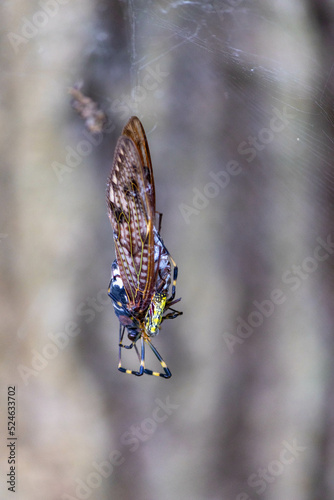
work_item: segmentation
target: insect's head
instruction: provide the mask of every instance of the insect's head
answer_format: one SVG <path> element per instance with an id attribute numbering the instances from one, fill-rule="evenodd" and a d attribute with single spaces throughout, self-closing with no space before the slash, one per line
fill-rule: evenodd
<path id="1" fill-rule="evenodd" d="M 128 337 L 130 341 L 135 342 L 140 338 L 141 334 L 141 330 L 140 328 L 128 327 Z"/>

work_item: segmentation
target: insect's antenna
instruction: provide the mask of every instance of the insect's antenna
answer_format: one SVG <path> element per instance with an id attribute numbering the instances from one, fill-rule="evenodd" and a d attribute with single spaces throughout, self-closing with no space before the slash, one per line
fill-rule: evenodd
<path id="1" fill-rule="evenodd" d="M 150 341 L 146 336 L 145 340 L 148 344 L 159 361 L 163 369 L 164 373 L 157 372 L 144 368 L 144 373 L 150 375 L 158 376 L 169 379 L 172 375 L 172 374 L 161 356 L 158 351 Z"/>

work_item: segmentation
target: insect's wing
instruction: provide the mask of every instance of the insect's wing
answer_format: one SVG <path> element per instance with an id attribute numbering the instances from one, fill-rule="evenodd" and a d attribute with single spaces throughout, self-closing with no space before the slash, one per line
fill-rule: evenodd
<path id="1" fill-rule="evenodd" d="M 113 165 L 108 186 L 108 211 L 113 230 L 116 249 L 116 254 L 121 276 L 129 301 L 128 309 L 138 314 L 145 312 L 150 303 L 154 287 L 154 238 L 153 233 L 154 209 L 151 196 L 152 190 L 147 173 L 142 162 L 142 157 L 135 142 L 126 135 L 119 138 L 116 147 Z"/>
<path id="2" fill-rule="evenodd" d="M 123 135 L 129 137 L 135 144 L 139 153 L 146 179 L 146 194 L 148 198 L 153 211 L 153 217 L 155 217 L 155 189 L 153 173 L 149 148 L 144 129 L 140 121 L 136 116 L 132 116 L 127 123 L 124 128 L 122 132 Z"/>

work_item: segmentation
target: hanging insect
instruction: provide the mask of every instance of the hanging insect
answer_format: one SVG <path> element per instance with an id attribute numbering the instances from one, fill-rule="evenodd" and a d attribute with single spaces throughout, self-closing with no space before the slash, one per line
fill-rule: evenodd
<path id="1" fill-rule="evenodd" d="M 166 378 L 171 377 L 171 372 L 157 350 L 152 343 L 151 338 L 158 334 L 162 321 L 176 317 L 183 313 L 172 309 L 172 305 L 181 300 L 175 298 L 178 269 L 175 263 L 164 244 L 160 234 L 162 214 L 159 214 L 158 230 L 155 226 L 156 213 L 154 180 L 149 149 L 144 129 L 139 119 L 133 115 L 125 126 L 116 146 L 112 168 L 108 184 L 107 200 L 109 217 L 112 226 L 116 252 L 116 258 L 112 264 L 112 274 L 108 292 L 120 323 L 119 336 L 119 360 L 118 369 L 122 372 L 140 376 L 145 373 Z M 140 364 L 138 371 L 127 369 L 122 366 L 122 349 L 132 349 L 136 351 Z M 163 372 L 153 371 L 145 367 L 145 345 L 149 346 L 161 364 Z M 126 329 L 130 344 L 124 345 L 123 340 Z M 140 353 L 136 344 L 140 339 L 141 345 Z M 167 295 L 172 284 L 171 296 Z"/>

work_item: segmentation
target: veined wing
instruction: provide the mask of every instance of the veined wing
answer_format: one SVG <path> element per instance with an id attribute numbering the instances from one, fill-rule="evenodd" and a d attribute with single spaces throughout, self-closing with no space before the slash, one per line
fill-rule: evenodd
<path id="1" fill-rule="evenodd" d="M 135 115 L 129 119 L 129 120 L 123 129 L 122 135 L 129 137 L 135 144 L 137 148 L 141 160 L 141 164 L 143 167 L 144 174 L 146 178 L 146 193 L 153 211 L 154 216 L 155 218 L 155 189 L 153 173 L 149 148 L 144 129 L 139 119 Z"/>
<path id="2" fill-rule="evenodd" d="M 142 163 L 144 148 L 141 154 L 135 142 L 129 135 L 131 129 L 127 128 L 127 133 L 119 138 L 116 147 L 113 165 L 108 186 L 108 199 L 109 217 L 113 228 L 117 259 L 121 276 L 129 301 L 128 309 L 139 314 L 145 312 L 150 303 L 154 287 L 154 247 L 153 224 L 155 213 L 154 206 L 152 206 L 152 192 L 154 198 L 154 187 L 150 182 L 153 177 L 147 174 L 151 169 Z M 149 158 L 149 151 L 146 156 Z M 132 123 L 132 118 L 128 124 Z"/>

